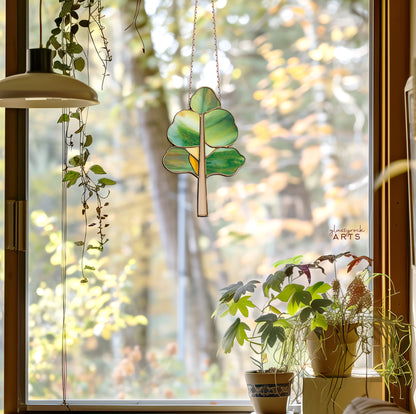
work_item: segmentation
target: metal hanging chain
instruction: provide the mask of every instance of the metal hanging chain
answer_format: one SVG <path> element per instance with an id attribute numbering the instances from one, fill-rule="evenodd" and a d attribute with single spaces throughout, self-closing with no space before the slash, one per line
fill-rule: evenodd
<path id="1" fill-rule="evenodd" d="M 221 103 L 220 75 L 219 68 L 218 47 L 216 27 L 215 4 L 215 0 L 211 0 L 212 14 L 213 31 L 214 43 L 214 48 L 216 64 L 217 85 L 218 93 L 218 98 Z M 193 23 L 192 44 L 191 56 L 190 73 L 189 85 L 188 94 L 188 104 L 190 108 L 191 95 L 192 93 L 193 67 L 195 50 L 196 32 L 196 28 L 198 8 L 198 0 L 195 0 L 194 19 Z"/>

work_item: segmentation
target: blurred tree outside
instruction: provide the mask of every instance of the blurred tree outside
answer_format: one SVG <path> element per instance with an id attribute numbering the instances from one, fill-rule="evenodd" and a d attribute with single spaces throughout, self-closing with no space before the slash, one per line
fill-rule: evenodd
<path id="1" fill-rule="evenodd" d="M 30 112 L 30 167 L 29 332 L 29 394 L 31 399 L 60 399 L 62 310 L 61 260 L 63 247 L 66 253 L 66 310 L 68 345 L 68 398 L 170 399 L 175 398 L 208 399 L 247 398 L 241 373 L 251 365 L 248 357 L 242 352 L 226 358 L 218 350 L 223 324 L 210 318 L 220 288 L 233 281 L 266 276 L 275 260 L 305 253 L 307 259 L 322 254 L 349 250 L 357 254 L 368 254 L 368 35 L 368 0 L 216 0 L 217 27 L 222 87 L 222 106 L 234 115 L 240 134 L 234 146 L 247 158 L 245 166 L 232 178 L 215 176 L 208 179 L 209 217 L 196 218 L 196 183 L 190 176 L 179 177 L 164 170 L 161 160 L 169 144 L 165 133 L 175 113 L 187 106 L 194 1 L 188 0 L 144 1 L 137 24 L 146 47 L 145 54 L 135 30 L 123 30 L 130 24 L 136 5 L 136 0 L 107 0 L 103 2 L 106 28 L 113 58 L 102 92 L 100 88 L 102 69 L 91 51 L 89 55 L 92 86 L 99 90 L 100 106 L 89 109 L 87 126 L 94 135 L 91 163 L 99 163 L 118 182 L 109 195 L 109 241 L 103 254 L 91 254 L 87 259 L 96 269 L 85 286 L 79 283 L 79 248 L 74 243 L 83 231 L 78 192 L 68 190 L 68 239 L 61 244 L 61 143 L 58 111 L 34 110 Z M 199 1 L 194 72 L 194 90 L 204 85 L 216 90 L 216 78 L 210 0 Z M 45 0 L 44 30 L 51 30 L 60 6 L 56 0 Z M 335 238 L 329 234 L 332 229 L 351 229 L 353 237 Z M 37 39 L 36 22 L 31 21 L 31 43 Z"/>

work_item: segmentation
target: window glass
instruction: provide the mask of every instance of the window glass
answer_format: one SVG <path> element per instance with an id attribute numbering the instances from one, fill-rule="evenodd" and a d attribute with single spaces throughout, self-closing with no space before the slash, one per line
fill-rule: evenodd
<path id="1" fill-rule="evenodd" d="M 224 321 L 211 319 L 220 288 L 235 281 L 261 277 L 271 272 L 273 261 L 304 253 L 307 260 L 326 254 L 350 250 L 356 254 L 368 254 L 368 176 L 369 169 L 368 108 L 369 104 L 368 47 L 368 1 L 316 0 L 261 1 L 219 0 L 215 1 L 221 84 L 222 107 L 233 113 L 240 134 L 233 146 L 246 157 L 246 164 L 231 178 L 216 175 L 208 178 L 208 218 L 196 217 L 196 181 L 191 175 L 174 175 L 164 170 L 161 160 L 169 145 L 165 132 L 177 111 L 187 109 L 192 37 L 193 1 L 144 1 L 137 24 L 147 50 L 143 53 L 139 35 L 129 28 L 137 2 L 110 0 L 104 3 L 104 23 L 113 59 L 101 90 L 102 67 L 91 44 L 89 58 L 91 84 L 99 92 L 100 106 L 89 108 L 87 131 L 93 137 L 87 166 L 100 165 L 117 184 L 111 188 L 103 211 L 108 214 L 104 250 L 88 249 L 84 264 L 96 269 L 87 273 L 88 283 L 81 283 L 80 264 L 84 227 L 80 189 L 77 184 L 62 192 L 62 128 L 59 110 L 30 110 L 30 184 L 29 215 L 30 237 L 29 260 L 28 399 L 62 399 L 61 362 L 67 360 L 67 399 L 220 399 L 247 398 L 242 372 L 250 367 L 249 357 L 242 351 L 226 357 L 218 350 Z M 192 90 L 206 85 L 217 91 L 210 1 L 199 2 Z M 50 31 L 58 12 L 55 0 L 44 1 L 44 31 Z M 30 44 L 37 47 L 38 22 L 31 20 Z M 87 241 L 96 244 L 98 221 L 88 229 Z M 64 307 L 68 355 L 61 352 Z M 78 138 L 74 133 L 72 146 L 65 160 L 78 154 Z M 36 16 L 37 2 L 31 0 L 31 16 Z M 63 289 L 61 266 L 64 258 L 65 289 Z M 91 200 L 88 209 L 94 213 L 96 206 Z"/>

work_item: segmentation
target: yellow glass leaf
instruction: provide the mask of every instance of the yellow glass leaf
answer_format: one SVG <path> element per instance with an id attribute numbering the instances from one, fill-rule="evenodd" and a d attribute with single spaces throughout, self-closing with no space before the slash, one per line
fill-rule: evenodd
<path id="1" fill-rule="evenodd" d="M 197 160 L 199 160 L 199 147 L 188 147 L 187 149 L 186 147 L 187 152 L 194 158 Z"/>
<path id="2" fill-rule="evenodd" d="M 196 174 L 199 174 L 199 163 L 198 161 L 194 156 L 190 155 L 189 158 L 190 163 Z"/>

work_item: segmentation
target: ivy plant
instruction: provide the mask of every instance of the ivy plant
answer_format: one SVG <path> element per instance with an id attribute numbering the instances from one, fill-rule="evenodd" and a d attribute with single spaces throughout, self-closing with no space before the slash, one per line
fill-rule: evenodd
<path id="1" fill-rule="evenodd" d="M 64 110 L 59 118 L 58 123 L 63 125 L 65 133 L 65 144 L 72 155 L 64 166 L 63 182 L 69 187 L 76 186 L 81 188 L 81 211 L 84 222 L 84 229 L 82 239 L 74 243 L 81 248 L 81 283 L 88 282 L 87 272 L 96 270 L 84 262 L 86 252 L 93 249 L 102 251 L 108 240 L 104 230 L 109 226 L 105 209 L 109 204 L 106 200 L 109 194 L 108 187 L 117 183 L 113 180 L 107 177 L 105 169 L 98 164 L 90 165 L 90 151 L 94 140 L 92 135 L 87 132 L 87 126 L 85 108 L 77 108 L 73 110 Z M 78 36 L 82 31 L 86 32 L 103 66 L 103 82 L 107 74 L 108 64 L 111 60 L 111 55 L 104 31 L 101 0 L 60 0 L 61 5 L 59 13 L 46 45 L 53 50 L 54 60 L 53 68 L 65 75 L 73 75 L 77 72 L 88 71 L 87 53 L 84 47 L 78 40 Z M 89 229 L 95 229 L 98 237 L 94 237 L 94 241 L 88 241 Z M 72 128 L 75 122 L 76 127 Z M 73 142 L 77 140 L 77 145 Z"/>

